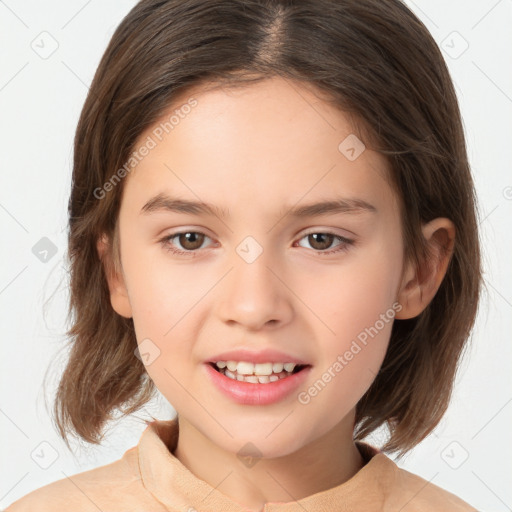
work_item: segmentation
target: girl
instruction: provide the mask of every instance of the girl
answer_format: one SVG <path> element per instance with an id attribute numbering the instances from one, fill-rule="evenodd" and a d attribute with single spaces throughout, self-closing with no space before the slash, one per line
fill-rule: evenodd
<path id="1" fill-rule="evenodd" d="M 476 317 L 481 278 L 475 199 L 455 92 L 441 54 L 425 26 L 398 0 L 143 0 L 134 7 L 117 29 L 98 68 L 76 132 L 72 190 L 69 205 L 69 251 L 71 270 L 71 354 L 54 403 L 56 424 L 64 440 L 70 432 L 96 444 L 114 412 L 132 413 L 147 402 L 157 388 L 178 412 L 173 421 L 152 420 L 138 443 L 116 462 L 47 485 L 14 502 L 7 511 L 283 511 L 466 511 L 475 509 L 452 494 L 398 467 L 384 452 L 407 453 L 434 429 L 446 410 L 458 361 Z M 380 426 L 389 428 L 389 438 L 380 451 L 362 440 Z"/>

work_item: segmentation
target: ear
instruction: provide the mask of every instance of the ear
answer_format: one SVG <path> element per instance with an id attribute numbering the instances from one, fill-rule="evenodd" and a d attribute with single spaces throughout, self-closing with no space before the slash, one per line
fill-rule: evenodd
<path id="1" fill-rule="evenodd" d="M 110 244 L 108 237 L 104 234 L 97 240 L 97 249 L 99 257 L 104 267 L 110 294 L 111 305 L 118 314 L 126 318 L 132 318 L 132 311 L 122 270 L 116 271 L 112 258 Z"/>
<path id="2" fill-rule="evenodd" d="M 422 226 L 423 235 L 428 245 L 428 256 L 418 270 L 413 263 L 409 263 L 404 273 L 397 299 L 402 306 L 401 311 L 396 313 L 395 318 L 400 319 L 409 319 L 418 316 L 428 305 L 434 297 L 438 290 L 444 277 L 453 252 L 455 237 L 455 227 L 452 221 L 446 218 L 437 218 Z"/>

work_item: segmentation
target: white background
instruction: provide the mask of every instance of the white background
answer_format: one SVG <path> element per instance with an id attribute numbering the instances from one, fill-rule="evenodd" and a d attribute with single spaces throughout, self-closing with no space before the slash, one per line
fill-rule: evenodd
<path id="1" fill-rule="evenodd" d="M 47 2 L 0 0 L 0 142 L 0 205 L 1 257 L 0 273 L 1 369 L 0 441 L 1 445 L 0 509 L 43 484 L 114 461 L 138 441 L 148 415 L 144 412 L 116 424 L 101 446 L 74 446 L 75 456 L 68 451 L 56 433 L 45 405 L 43 380 L 48 367 L 47 406 L 51 405 L 55 386 L 64 361 L 63 347 L 67 307 L 66 275 L 63 265 L 66 248 L 67 199 L 69 194 L 74 130 L 92 77 L 112 33 L 136 1 L 52 0 Z M 468 148 L 479 198 L 486 285 L 471 346 L 459 372 L 451 407 L 436 431 L 398 464 L 453 492 L 482 511 L 512 511 L 512 439 L 511 333 L 512 323 L 512 238 L 509 230 L 512 211 L 512 65 L 512 0 L 419 0 L 406 2 L 424 22 L 442 49 L 457 88 L 467 136 Z M 31 250 L 44 236 L 51 240 L 58 251 L 45 262 L 40 261 Z M 174 412 L 161 396 L 145 409 L 162 419 L 172 418 Z M 44 37 L 46 49 L 58 44 L 56 51 L 44 60 L 34 50 Z M 38 464 L 50 464 L 56 458 L 46 470 Z"/>

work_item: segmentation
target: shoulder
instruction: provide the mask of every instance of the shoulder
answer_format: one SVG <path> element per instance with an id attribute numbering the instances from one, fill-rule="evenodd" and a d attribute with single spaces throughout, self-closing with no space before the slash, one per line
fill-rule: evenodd
<path id="1" fill-rule="evenodd" d="M 380 509 L 384 511 L 421 512 L 441 511 L 446 512 L 477 512 L 476 509 L 455 495 L 432 483 L 433 477 L 430 481 L 399 467 L 396 463 L 385 454 L 369 444 L 358 442 L 357 445 L 366 464 L 361 471 L 364 476 L 365 485 L 373 490 L 373 496 L 378 496 L 378 500 L 381 505 Z"/>
<path id="2" fill-rule="evenodd" d="M 435 510 L 441 510 L 444 512 L 477 512 L 476 509 L 460 498 L 448 491 L 436 485 L 430 479 L 430 481 L 399 467 L 392 461 L 388 459 L 395 467 L 393 492 L 389 495 L 389 504 L 404 512 L 429 512 Z"/>
<path id="3" fill-rule="evenodd" d="M 162 510 L 145 489 L 142 483 L 138 466 L 137 447 L 133 447 L 125 452 L 122 458 L 109 464 L 64 478 L 41 487 L 27 494 L 10 505 L 4 512 L 61 512 L 72 510 L 76 512 L 97 512 L 101 510 L 130 512 L 141 511 L 150 506 L 152 511 Z"/>

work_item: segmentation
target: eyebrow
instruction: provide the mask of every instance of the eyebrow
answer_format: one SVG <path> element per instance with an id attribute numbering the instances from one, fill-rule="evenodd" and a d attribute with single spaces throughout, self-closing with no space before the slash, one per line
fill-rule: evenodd
<path id="1" fill-rule="evenodd" d="M 295 218 L 301 218 L 342 213 L 352 214 L 369 213 L 377 213 L 377 208 L 364 200 L 353 198 L 336 198 L 334 199 L 312 203 L 300 206 L 284 208 L 280 216 L 284 216 L 288 215 Z M 140 214 L 150 214 L 156 212 L 169 212 L 182 213 L 196 215 L 208 215 L 223 218 L 230 218 L 230 211 L 203 201 L 194 201 L 176 198 L 161 193 L 148 200 L 141 210 Z"/>

